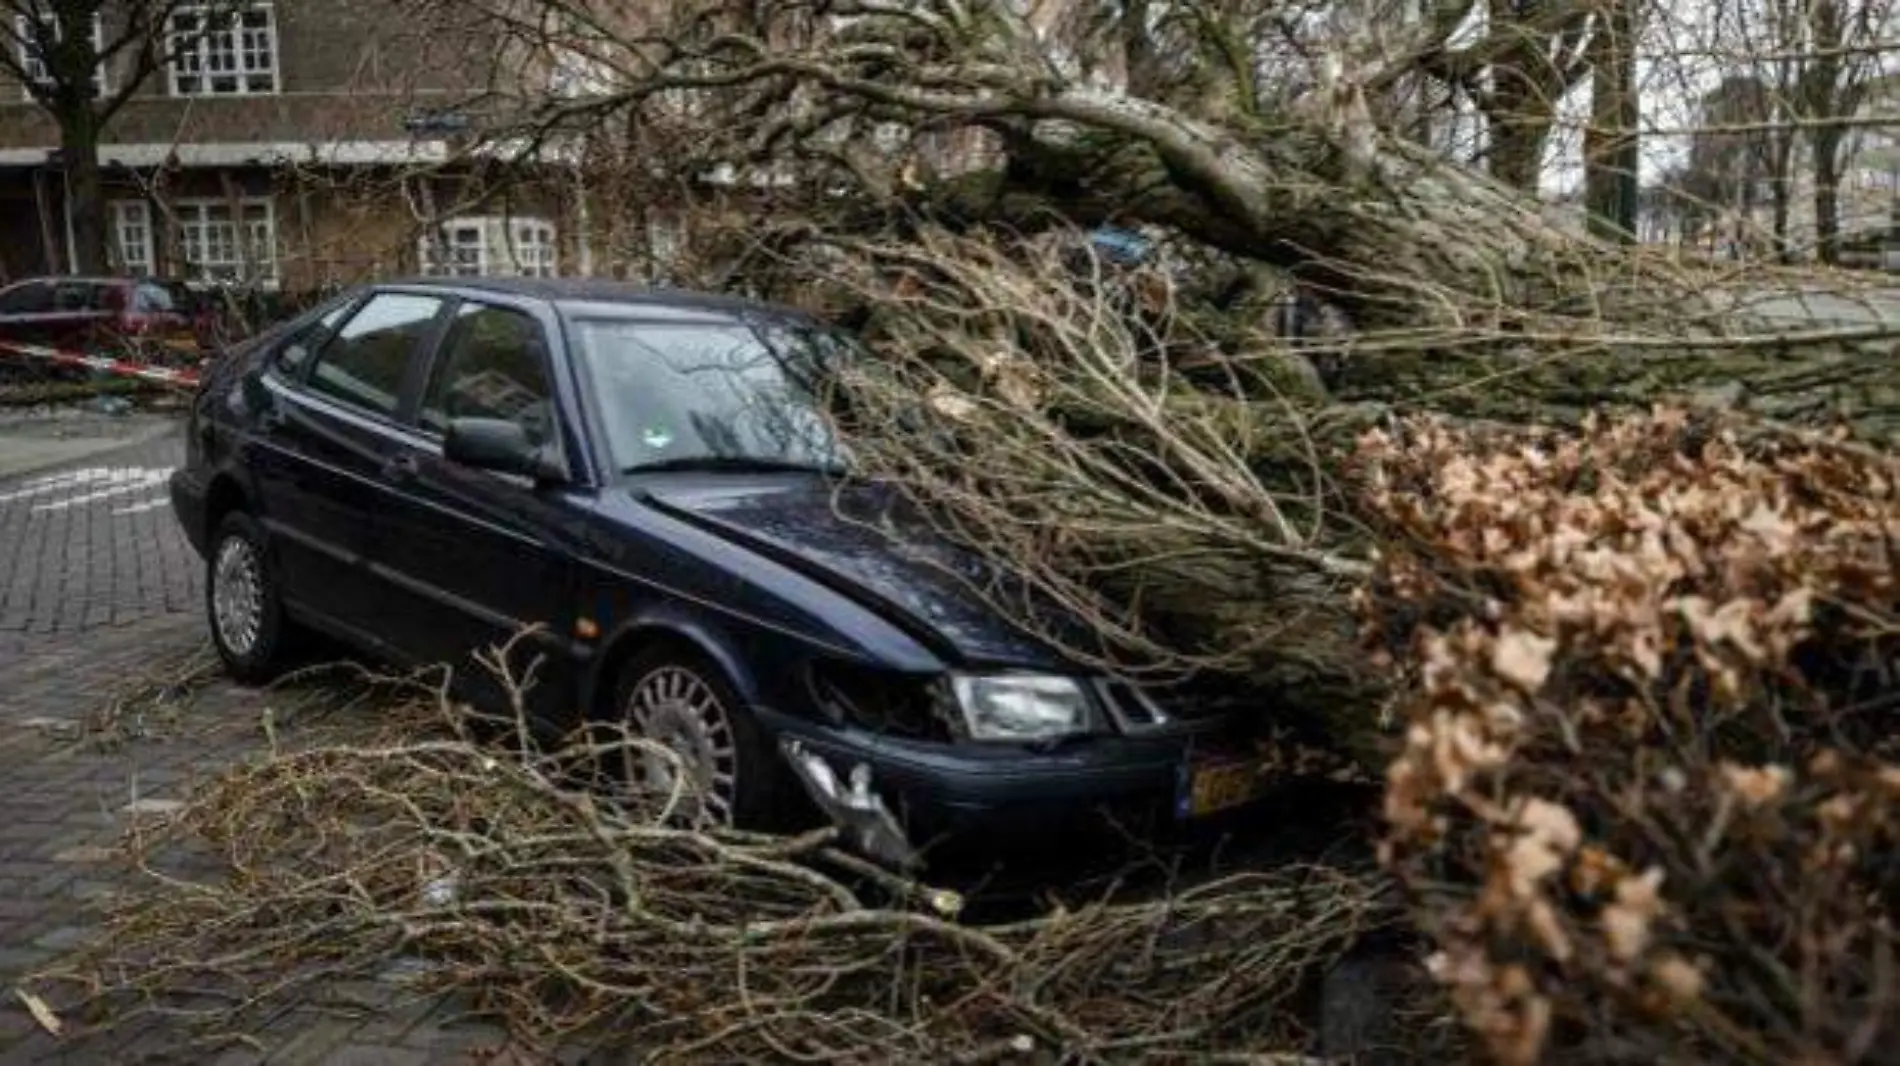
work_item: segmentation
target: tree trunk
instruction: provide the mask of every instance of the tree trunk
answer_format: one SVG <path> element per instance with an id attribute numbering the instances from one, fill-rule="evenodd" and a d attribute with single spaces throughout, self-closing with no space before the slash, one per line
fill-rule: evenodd
<path id="1" fill-rule="evenodd" d="M 1602 239 L 1633 244 L 1636 238 L 1636 214 L 1638 150 L 1637 133 L 1639 99 L 1635 82 L 1634 44 L 1634 0 L 1614 0 L 1605 24 L 1593 37 L 1592 120 L 1585 133 L 1586 190 L 1585 198 L 1591 232 Z"/>
<path id="2" fill-rule="evenodd" d="M 1840 148 L 1843 137 L 1837 128 L 1823 128 L 1815 132 L 1812 141 L 1813 166 L 1815 182 L 1813 200 L 1815 217 L 1817 257 L 1824 263 L 1835 264 L 1839 259 L 1839 216 L 1838 189 L 1840 177 Z"/>
<path id="3" fill-rule="evenodd" d="M 1516 189 L 1532 193 L 1536 191 L 1542 168 L 1544 149 L 1553 124 L 1551 120 L 1532 115 L 1506 114 L 1492 120 L 1490 124 L 1490 143 L 1487 156 L 1491 176 L 1501 183 Z"/>
<path id="4" fill-rule="evenodd" d="M 87 104 L 60 117 L 61 148 L 66 174 L 67 210 L 70 214 L 74 264 L 78 273 L 94 275 L 108 273 L 106 202 L 98 145 L 98 127 Z"/>

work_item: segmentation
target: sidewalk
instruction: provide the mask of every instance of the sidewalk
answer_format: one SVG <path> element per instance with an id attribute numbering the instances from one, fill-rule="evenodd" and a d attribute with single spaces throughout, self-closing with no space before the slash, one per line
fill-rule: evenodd
<path id="1" fill-rule="evenodd" d="M 180 1047 L 183 1035 L 153 1018 L 80 1041 L 52 1036 L 33 1020 L 13 991 L 18 979 L 93 936 L 99 902 L 136 882 L 115 845 L 134 819 L 173 809 L 193 780 L 263 750 L 259 713 L 268 697 L 281 735 L 293 743 L 313 729 L 368 732 L 375 711 L 360 707 L 323 715 L 295 709 L 321 707 L 326 691 L 315 685 L 265 696 L 230 683 L 213 665 L 201 608 L 201 568 L 164 507 L 149 506 L 150 478 L 97 488 L 74 476 L 94 468 L 165 472 L 181 450 L 171 421 L 106 427 L 53 440 L 88 441 L 40 448 L 29 462 L 14 444 L 35 435 L 16 420 L 0 422 L 0 456 L 35 473 L 0 479 L 0 538 L 10 556 L 0 560 L 0 764 L 7 768 L 7 787 L 0 795 L 0 1064 L 267 1063 L 289 1066 L 430 1066 L 531 1061 L 496 1055 L 503 1037 L 493 1026 L 448 1022 L 450 1007 L 440 1003 L 395 1004 L 397 988 L 370 986 L 387 1007 L 356 1018 L 295 1008 L 255 1035 L 262 1045 L 211 1054 Z M 87 419 L 70 415 L 43 419 L 48 426 L 86 425 Z M 194 685 L 167 692 L 167 684 L 195 672 Z M 45 465 L 59 448 L 68 448 L 65 468 Z"/>

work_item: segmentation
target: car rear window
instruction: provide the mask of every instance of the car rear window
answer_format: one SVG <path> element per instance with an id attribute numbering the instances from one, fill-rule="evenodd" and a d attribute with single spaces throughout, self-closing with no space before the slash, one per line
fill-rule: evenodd
<path id="1" fill-rule="evenodd" d="M 161 313 L 192 314 L 195 308 L 194 295 L 183 284 L 147 282 L 136 286 L 134 298 L 134 310 L 147 313 Z"/>

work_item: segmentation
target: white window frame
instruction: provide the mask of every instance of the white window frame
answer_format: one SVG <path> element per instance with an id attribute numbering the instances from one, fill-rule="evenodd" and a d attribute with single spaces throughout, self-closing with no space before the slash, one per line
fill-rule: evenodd
<path id="1" fill-rule="evenodd" d="M 135 276 L 150 276 L 156 273 L 156 232 L 152 223 L 153 213 L 151 204 L 141 199 L 112 201 L 110 205 L 114 248 L 126 273 Z M 135 258 L 128 251 L 133 247 L 139 248 L 140 254 Z"/>
<path id="2" fill-rule="evenodd" d="M 166 42 L 170 57 L 167 67 L 167 85 L 170 96 L 186 98 L 218 98 L 275 95 L 282 91 L 282 55 L 274 4 L 266 0 L 227 6 L 196 4 L 181 5 L 167 14 Z M 246 67 L 245 33 L 259 31 L 267 43 L 268 66 Z M 232 65 L 228 70 L 207 71 L 206 59 L 214 55 L 227 57 Z M 210 82 L 217 77 L 234 77 L 237 86 L 227 91 L 212 89 Z M 263 14 L 265 26 L 246 29 L 239 22 L 248 14 Z M 196 43 L 191 55 L 199 64 L 198 70 L 186 70 L 186 46 Z M 213 16 L 230 22 L 221 28 L 206 30 L 205 21 Z M 228 37 L 231 48 L 212 53 L 212 43 Z M 191 19 L 194 29 L 179 29 L 180 22 Z M 183 84 L 192 79 L 199 83 L 195 89 L 187 89 Z M 255 79 L 267 79 L 267 84 L 257 88 Z"/>
<path id="3" fill-rule="evenodd" d="M 186 280 L 216 284 L 230 282 L 275 289 L 279 281 L 279 256 L 274 201 L 268 197 L 244 197 L 236 200 L 214 197 L 175 200 L 169 206 L 179 248 L 179 271 Z M 193 226 L 202 231 L 215 224 L 206 218 L 210 209 L 233 209 L 237 215 L 229 224 L 234 226 L 232 246 L 239 257 L 234 260 L 192 260 L 189 251 Z M 253 261 L 248 252 L 258 250 L 245 242 L 246 227 L 253 221 L 261 222 L 265 230 L 263 240 L 255 242 L 264 254 Z M 200 253 L 204 251 L 209 243 L 202 232 L 196 238 Z M 244 217 L 256 208 L 262 208 L 262 219 L 251 220 Z M 226 266 L 236 269 L 230 278 L 215 272 Z"/>
<path id="4" fill-rule="evenodd" d="M 42 58 L 33 53 L 30 29 L 30 16 L 25 13 L 16 13 L 14 26 L 19 64 L 23 72 L 28 75 L 21 87 L 23 99 L 32 100 L 32 84 L 49 84 L 51 80 Z M 101 54 L 104 49 L 104 30 L 102 13 L 95 10 L 91 22 L 91 31 L 95 55 L 98 59 L 93 72 L 93 87 L 95 96 L 104 96 L 111 91 L 106 61 Z M 52 26 L 55 40 L 63 40 L 64 29 L 63 22 L 55 12 L 45 12 L 39 17 Z"/>
<path id="5" fill-rule="evenodd" d="M 494 216 L 459 216 L 443 220 L 425 230 L 416 243 L 421 274 L 431 277 L 559 277 L 558 229 L 550 219 L 536 216 L 498 215 Z M 459 251 L 473 254 L 450 258 L 448 254 Z M 437 232 L 446 240 L 446 248 L 438 245 Z"/>

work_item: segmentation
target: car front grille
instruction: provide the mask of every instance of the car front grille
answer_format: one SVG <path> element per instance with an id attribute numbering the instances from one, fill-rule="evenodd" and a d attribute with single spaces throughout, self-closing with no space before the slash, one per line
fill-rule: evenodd
<path id="1" fill-rule="evenodd" d="M 1204 690 L 1197 691 L 1179 687 L 1143 687 L 1120 679 L 1106 679 L 1098 682 L 1097 691 L 1122 731 L 1129 734 L 1158 734 L 1207 731 L 1228 726 L 1242 716 L 1252 702 Z"/>

